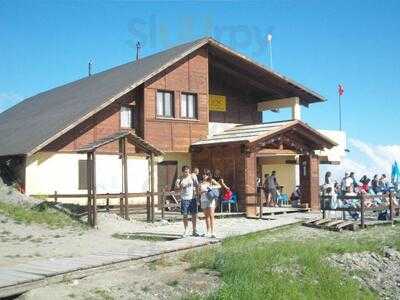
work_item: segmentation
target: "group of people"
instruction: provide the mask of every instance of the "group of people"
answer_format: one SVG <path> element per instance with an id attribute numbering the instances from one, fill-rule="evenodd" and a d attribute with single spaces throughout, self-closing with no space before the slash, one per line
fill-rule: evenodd
<path id="1" fill-rule="evenodd" d="M 278 196 L 280 192 L 280 186 L 278 183 L 276 175 L 276 171 L 272 171 L 271 174 L 267 173 L 264 177 L 264 181 L 262 185 L 262 189 L 263 189 L 266 201 L 266 206 L 268 206 L 273 207 L 278 206 Z"/>
<path id="2" fill-rule="evenodd" d="M 217 200 L 222 194 L 224 198 L 229 197 L 232 193 L 221 177 L 216 171 L 214 175 L 210 170 L 205 169 L 201 175 L 198 168 L 194 168 L 192 173 L 189 166 L 183 166 L 181 176 L 176 180 L 175 188 L 180 192 L 181 200 L 181 213 L 183 216 L 184 231 L 183 236 L 188 236 L 188 216 L 191 215 L 192 223 L 192 236 L 201 236 L 197 230 L 197 216 L 199 204 L 205 216 L 206 234 L 203 235 L 211 238 L 215 238 L 215 220 L 214 213 Z"/>
<path id="3" fill-rule="evenodd" d="M 321 187 L 321 191 L 323 195 L 331 196 L 329 206 L 333 209 L 340 207 L 357 207 L 361 204 L 355 200 L 350 198 L 341 200 L 337 196 L 354 196 L 362 193 L 366 193 L 372 195 L 380 195 L 388 193 L 392 191 L 395 192 L 395 197 L 394 201 L 395 205 L 398 205 L 396 194 L 400 194 L 399 187 L 394 183 L 390 182 L 385 174 L 380 175 L 382 176 L 374 175 L 372 180 L 366 175 L 362 176 L 360 180 L 357 180 L 354 172 L 346 173 L 340 182 L 333 180 L 331 172 L 327 171 L 325 175 L 324 183 Z M 384 198 L 376 197 L 366 199 L 364 205 L 367 207 L 373 207 L 383 205 Z M 349 213 L 354 219 L 358 219 L 358 212 L 354 211 Z M 321 203 L 321 206 L 326 207 L 327 203 Z"/>
<path id="4" fill-rule="evenodd" d="M 337 195 L 353 195 L 362 192 L 373 194 L 383 194 L 389 192 L 391 188 L 396 189 L 395 185 L 390 183 L 390 182 L 385 174 L 380 175 L 375 174 L 372 180 L 366 175 L 363 175 L 359 181 L 356 180 L 354 172 L 346 172 L 344 177 L 343 177 L 340 182 L 332 180 L 332 175 L 329 171 L 325 173 L 325 178 L 323 188 L 323 192 L 328 194 L 333 193 Z"/>

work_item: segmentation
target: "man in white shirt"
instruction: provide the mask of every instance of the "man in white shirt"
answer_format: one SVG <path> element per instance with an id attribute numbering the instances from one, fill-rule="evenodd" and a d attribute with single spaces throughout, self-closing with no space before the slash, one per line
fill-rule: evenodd
<path id="1" fill-rule="evenodd" d="M 182 166 L 182 175 L 177 181 L 175 187 L 180 190 L 181 200 L 181 213 L 183 216 L 184 231 L 183 236 L 187 236 L 188 218 L 189 213 L 192 219 L 193 236 L 198 236 L 196 228 L 197 214 L 198 210 L 197 205 L 197 201 L 195 198 L 194 193 L 195 189 L 198 185 L 197 177 L 192 175 L 188 166 Z"/>

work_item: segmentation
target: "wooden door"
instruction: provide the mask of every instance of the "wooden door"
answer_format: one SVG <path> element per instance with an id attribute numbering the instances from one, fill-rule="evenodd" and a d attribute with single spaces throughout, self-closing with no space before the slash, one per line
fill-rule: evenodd
<path id="1" fill-rule="evenodd" d="M 177 179 L 178 173 L 178 166 L 177 161 L 163 161 L 165 162 L 158 163 L 157 168 L 158 166 L 158 191 L 162 191 L 164 187 L 166 191 L 170 191 L 174 189 L 174 186 Z"/>

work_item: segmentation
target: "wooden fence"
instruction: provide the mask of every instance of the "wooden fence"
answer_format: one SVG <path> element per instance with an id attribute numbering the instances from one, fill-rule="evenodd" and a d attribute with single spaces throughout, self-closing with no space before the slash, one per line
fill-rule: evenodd
<path id="1" fill-rule="evenodd" d="M 157 205 L 161 215 L 161 219 L 165 219 L 165 213 L 167 209 L 171 210 L 175 210 L 180 208 L 179 203 L 166 203 L 167 197 L 179 197 L 179 193 L 172 191 L 166 191 L 164 190 L 160 192 L 150 192 L 150 191 L 139 193 L 104 193 L 96 194 L 96 199 L 106 199 L 106 205 L 99 205 L 93 206 L 89 204 L 86 207 L 85 211 L 82 213 L 71 213 L 69 214 L 75 217 L 80 217 L 91 214 L 95 215 L 99 212 L 104 211 L 113 211 L 118 212 L 120 216 L 129 219 L 129 214 L 132 209 L 146 209 L 147 219 L 148 222 L 155 222 L 155 206 L 154 197 L 158 195 L 158 201 Z M 52 199 L 54 203 L 58 203 L 60 199 L 70 199 L 83 198 L 87 199 L 91 196 L 87 194 L 59 194 L 56 190 L 53 194 L 29 195 L 32 197 Z M 141 198 L 146 198 L 146 204 L 130 204 L 123 200 L 126 196 L 130 199 Z M 119 205 L 111 205 L 110 202 L 113 199 L 119 199 Z M 94 226 L 96 223 L 90 225 Z"/>
<path id="2" fill-rule="evenodd" d="M 328 200 L 330 203 L 333 196 L 329 195 L 320 195 L 321 203 L 321 209 L 323 213 L 323 218 L 326 218 L 326 211 L 338 211 L 343 212 L 343 218 L 345 218 L 345 212 L 359 212 L 360 216 L 361 228 L 365 228 L 365 213 L 369 211 L 380 212 L 385 210 L 389 210 L 389 219 L 393 225 L 395 213 L 394 193 L 390 192 L 392 193 L 381 195 L 372 195 L 363 193 L 356 195 L 351 195 L 337 196 L 337 200 L 341 200 L 343 204 L 350 200 L 354 202 L 347 207 L 339 207 L 333 208 L 327 205 Z M 371 202 L 378 199 L 384 204 L 377 206 L 373 206 L 375 205 L 368 206 L 368 202 Z"/>

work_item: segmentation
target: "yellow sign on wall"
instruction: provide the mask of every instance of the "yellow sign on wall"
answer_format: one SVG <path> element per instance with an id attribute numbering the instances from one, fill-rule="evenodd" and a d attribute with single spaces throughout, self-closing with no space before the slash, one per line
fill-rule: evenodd
<path id="1" fill-rule="evenodd" d="M 225 112 L 226 110 L 226 96 L 222 95 L 214 95 L 210 94 L 209 97 L 209 110 L 212 111 L 218 111 Z"/>

